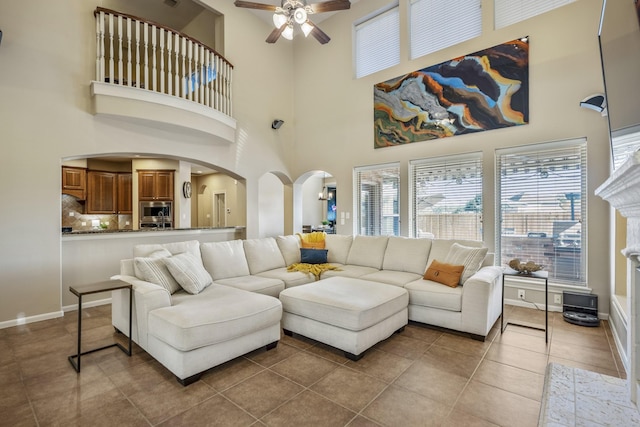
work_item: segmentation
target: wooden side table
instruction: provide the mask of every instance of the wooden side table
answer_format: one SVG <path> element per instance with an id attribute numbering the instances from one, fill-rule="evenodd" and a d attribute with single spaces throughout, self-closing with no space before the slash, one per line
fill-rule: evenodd
<path id="1" fill-rule="evenodd" d="M 130 357 L 132 354 L 132 305 L 132 285 L 120 280 L 109 280 L 101 282 L 83 285 L 70 286 L 68 290 L 78 297 L 78 321 L 77 344 L 77 354 L 68 357 L 69 362 L 79 374 L 81 367 L 81 356 L 115 346 L 119 348 Z M 81 350 L 82 302 L 83 296 L 108 291 L 118 290 L 121 289 L 129 289 L 129 332 L 128 349 L 124 348 L 120 343 L 116 343 L 83 352 Z"/>
<path id="2" fill-rule="evenodd" d="M 503 333 L 507 325 L 510 324 L 525 327 L 532 329 L 543 330 L 545 331 L 545 343 L 548 343 L 548 271 L 540 271 L 529 274 L 520 274 L 515 270 L 508 268 L 503 272 L 502 281 L 502 311 L 500 316 L 501 318 L 501 333 Z M 504 301 L 505 279 L 506 276 L 517 277 L 531 279 L 537 279 L 544 280 L 545 290 L 545 327 L 543 328 L 510 322 L 504 322 Z"/>

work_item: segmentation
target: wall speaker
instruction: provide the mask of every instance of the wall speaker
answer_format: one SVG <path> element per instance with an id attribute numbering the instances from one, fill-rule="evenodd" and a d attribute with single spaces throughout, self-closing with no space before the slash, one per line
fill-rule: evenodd
<path id="1" fill-rule="evenodd" d="M 580 102 L 580 107 L 591 109 L 595 111 L 600 112 L 602 116 L 607 116 L 606 102 L 606 98 L 604 94 L 594 94 L 587 97 Z"/>
<path id="2" fill-rule="evenodd" d="M 2 34 L 3 36 L 2 31 L 2 30 L 0 30 L 0 45 L 2 40 Z"/>
<path id="3" fill-rule="evenodd" d="M 284 123 L 284 121 L 279 119 L 277 119 L 273 121 L 271 126 L 273 130 L 274 129 L 279 129 Z"/>

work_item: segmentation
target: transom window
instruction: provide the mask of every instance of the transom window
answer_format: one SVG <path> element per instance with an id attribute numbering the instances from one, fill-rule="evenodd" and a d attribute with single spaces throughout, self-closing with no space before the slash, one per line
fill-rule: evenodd
<path id="1" fill-rule="evenodd" d="M 354 45 L 356 78 L 360 78 L 384 69 L 391 67 L 400 63 L 400 25 L 398 3 L 396 2 L 390 7 L 365 18 L 360 22 L 355 24 Z"/>
<path id="2" fill-rule="evenodd" d="M 356 234 L 365 235 L 400 235 L 399 212 L 400 170 L 398 163 L 390 164 L 356 168 L 354 171 L 356 203 Z"/>
<path id="3" fill-rule="evenodd" d="M 499 29 L 525 20 L 552 10 L 573 2 L 576 0 L 494 0 L 495 18 L 495 29 Z"/>
<path id="4" fill-rule="evenodd" d="M 411 232 L 414 237 L 427 237 L 447 239 L 459 239 L 482 240 L 482 153 L 472 153 L 470 154 L 433 158 L 411 161 L 409 164 L 411 212 Z"/>
<path id="5" fill-rule="evenodd" d="M 480 0 L 410 0 L 410 42 L 411 60 L 454 45 L 481 35 L 482 31 L 482 13 Z"/>
<path id="6" fill-rule="evenodd" d="M 499 173 L 497 181 L 497 206 L 496 229 L 498 233 L 495 253 L 499 254 L 498 265 L 507 265 L 510 260 L 517 258 L 522 262 L 533 261 L 542 265 L 554 282 L 586 286 L 586 232 L 587 228 L 586 207 L 586 141 L 582 139 L 558 143 L 544 144 L 497 151 L 496 168 Z"/>

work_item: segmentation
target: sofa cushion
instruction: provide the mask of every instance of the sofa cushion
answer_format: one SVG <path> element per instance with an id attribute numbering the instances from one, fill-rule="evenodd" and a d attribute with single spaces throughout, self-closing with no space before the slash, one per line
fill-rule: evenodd
<path id="1" fill-rule="evenodd" d="M 411 282 L 420 278 L 422 275 L 414 273 L 400 271 L 388 270 L 380 270 L 372 273 L 366 274 L 359 276 L 360 279 L 374 281 L 396 286 L 400 286 L 403 287 L 407 283 Z"/>
<path id="2" fill-rule="evenodd" d="M 243 243 L 246 257 L 249 268 L 251 274 L 257 274 L 265 271 L 283 267 L 287 267 L 283 256 L 276 242 L 275 238 L 271 237 L 264 238 L 243 240 Z"/>
<path id="3" fill-rule="evenodd" d="M 285 267 L 281 268 L 270 270 L 265 271 L 257 274 L 257 276 L 272 279 L 276 279 L 284 282 L 284 287 L 286 288 L 296 286 L 313 282 L 315 279 L 313 275 L 311 274 L 299 271 L 290 271 Z M 324 278 L 324 272 L 323 275 Z"/>
<path id="4" fill-rule="evenodd" d="M 286 266 L 296 263 L 300 263 L 300 240 L 298 236 L 294 235 L 290 235 L 286 236 L 280 236 L 276 237 L 276 242 L 282 254 L 286 264 Z"/>
<path id="5" fill-rule="evenodd" d="M 198 294 L 212 283 L 212 278 L 202 265 L 202 261 L 194 255 L 188 252 L 184 252 L 173 256 L 162 258 L 169 271 L 174 278 L 185 291 L 191 294 Z"/>
<path id="6" fill-rule="evenodd" d="M 232 240 L 234 241 L 214 242 L 202 243 L 201 248 L 203 264 L 211 276 L 214 281 L 228 278 L 246 276 L 250 274 L 249 268 L 245 254 L 242 240 Z"/>
<path id="7" fill-rule="evenodd" d="M 234 277 L 218 280 L 214 283 L 241 289 L 247 291 L 260 293 L 278 298 L 279 294 L 285 287 L 285 283 L 281 280 L 274 278 L 247 275 L 247 276 Z"/>
<path id="8" fill-rule="evenodd" d="M 388 241 L 388 236 L 369 236 L 357 235 L 353 240 L 349 253 L 346 264 L 370 267 L 381 270 Z"/>
<path id="9" fill-rule="evenodd" d="M 458 312 L 462 311 L 462 286 L 450 287 L 428 280 L 420 279 L 405 285 L 405 289 L 409 292 L 409 304 L 412 305 L 422 306 L 451 311 Z"/>
<path id="10" fill-rule="evenodd" d="M 347 277 L 358 278 L 365 275 L 381 271 L 376 268 L 356 265 L 345 265 L 332 263 L 330 264 L 339 268 L 336 270 L 329 270 L 322 273 L 322 278 L 335 277 Z"/>
<path id="11" fill-rule="evenodd" d="M 181 351 L 188 351 L 223 342 L 247 335 L 278 323 L 282 315 L 282 306 L 277 298 L 220 285 L 212 284 L 196 297 L 182 292 L 176 293 L 172 299 L 172 306 L 159 308 L 149 312 L 148 333 L 156 338 Z"/>
<path id="12" fill-rule="evenodd" d="M 327 255 L 328 249 L 318 249 L 304 248 L 300 248 L 300 262 L 310 264 L 320 264 L 327 263 Z"/>
<path id="13" fill-rule="evenodd" d="M 181 289 L 180 285 L 171 274 L 164 262 L 162 258 L 170 257 L 171 253 L 166 249 L 162 248 L 151 253 L 147 257 L 139 256 L 134 258 L 134 270 L 136 277 L 142 280 L 161 286 L 171 294 L 175 293 Z"/>
<path id="14" fill-rule="evenodd" d="M 427 269 L 424 275 L 424 280 L 430 280 L 451 287 L 458 287 L 464 268 L 464 265 L 456 265 L 444 263 L 437 260 L 433 260 Z"/>
<path id="15" fill-rule="evenodd" d="M 331 263 L 346 264 L 349 253 L 353 240 L 353 236 L 349 235 L 328 234 L 325 238 L 325 247 L 328 251 L 328 262 Z"/>
<path id="16" fill-rule="evenodd" d="M 459 283 L 462 285 L 469 278 L 477 272 L 481 265 L 487 253 L 488 248 L 477 248 L 464 246 L 455 242 L 451 247 L 449 252 L 445 259 L 446 264 L 461 265 L 464 267 Z"/>
<path id="17" fill-rule="evenodd" d="M 421 238 L 410 238 L 394 236 L 389 236 L 382 267 L 383 270 L 391 270 L 408 272 L 423 275 L 427 265 L 427 261 L 431 247 L 432 240 Z"/>
<path id="18" fill-rule="evenodd" d="M 200 250 L 200 242 L 196 240 L 189 241 L 175 242 L 160 244 L 139 244 L 134 246 L 133 253 L 134 258 L 137 257 L 144 257 L 148 256 L 152 253 L 162 249 L 166 249 L 173 255 L 180 253 L 187 252 L 191 253 L 199 258 L 201 257 Z"/>

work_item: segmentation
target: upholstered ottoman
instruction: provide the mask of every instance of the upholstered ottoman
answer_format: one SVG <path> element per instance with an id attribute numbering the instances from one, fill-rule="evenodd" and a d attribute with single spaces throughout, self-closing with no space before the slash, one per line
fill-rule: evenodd
<path id="1" fill-rule="evenodd" d="M 283 307 L 282 327 L 286 335 L 290 335 L 294 332 L 345 351 L 345 356 L 353 360 L 361 359 L 364 351 L 390 336 L 397 331 L 401 331 L 408 322 L 408 293 L 404 288 L 381 283 L 346 277 L 333 277 L 300 286 L 288 288 L 281 292 L 279 297 Z"/>

